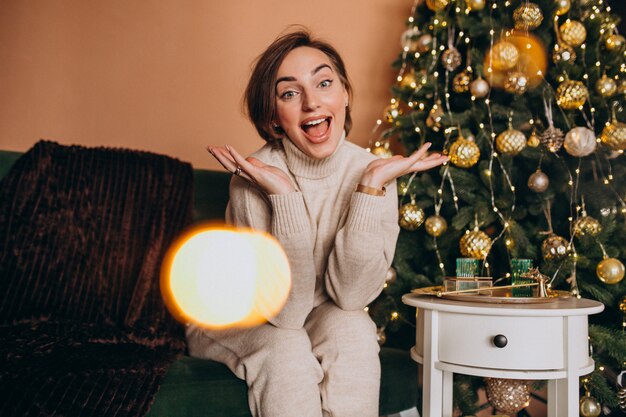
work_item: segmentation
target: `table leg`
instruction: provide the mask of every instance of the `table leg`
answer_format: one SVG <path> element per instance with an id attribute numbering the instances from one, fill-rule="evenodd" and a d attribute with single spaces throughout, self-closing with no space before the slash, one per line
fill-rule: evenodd
<path id="1" fill-rule="evenodd" d="M 547 405 L 548 417 L 579 417 L 579 394 L 578 377 L 575 376 L 566 378 L 548 381 L 548 401 Z"/>
<path id="2" fill-rule="evenodd" d="M 423 352 L 423 407 L 422 411 L 423 417 L 440 417 L 443 415 L 442 408 L 443 372 L 435 368 L 435 364 L 438 359 L 438 313 L 431 310 L 420 310 L 424 317 Z"/>
<path id="3" fill-rule="evenodd" d="M 453 417 L 453 372 L 443 371 L 442 374 L 443 374 L 442 405 L 442 417 Z"/>

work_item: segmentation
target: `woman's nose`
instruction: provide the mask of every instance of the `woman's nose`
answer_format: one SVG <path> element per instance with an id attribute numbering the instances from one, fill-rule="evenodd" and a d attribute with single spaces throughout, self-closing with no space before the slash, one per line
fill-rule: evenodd
<path id="1" fill-rule="evenodd" d="M 304 95 L 303 100 L 303 110 L 306 111 L 310 111 L 314 110 L 318 107 L 319 107 L 317 98 L 314 93 L 310 92 L 306 92 Z"/>

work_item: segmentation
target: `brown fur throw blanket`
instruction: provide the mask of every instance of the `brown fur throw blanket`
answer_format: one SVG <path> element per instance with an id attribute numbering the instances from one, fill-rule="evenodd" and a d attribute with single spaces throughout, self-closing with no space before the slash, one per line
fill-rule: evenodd
<path id="1" fill-rule="evenodd" d="M 50 141 L 41 141 L 19 159 L 0 184 L 0 416 L 142 416 L 147 412 L 160 382 L 168 367 L 184 349 L 183 327 L 174 321 L 164 307 L 159 290 L 160 264 L 169 244 L 191 220 L 193 173 L 190 165 L 165 156 L 127 150 L 60 145 Z"/>

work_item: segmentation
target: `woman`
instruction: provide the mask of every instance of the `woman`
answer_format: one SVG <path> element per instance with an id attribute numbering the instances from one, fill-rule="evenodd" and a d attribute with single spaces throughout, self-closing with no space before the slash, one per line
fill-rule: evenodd
<path id="1" fill-rule="evenodd" d="M 229 223 L 269 232 L 281 243 L 289 259 L 292 275 L 292 288 L 284 308 L 276 317 L 268 318 L 268 323 L 255 328 L 212 331 L 190 326 L 187 332 L 190 354 L 223 362 L 249 385 L 249 404 L 254 417 L 374 417 L 378 415 L 380 368 L 375 326 L 363 308 L 382 291 L 386 273 L 392 261 L 398 232 L 396 177 L 435 167 L 448 160 L 438 154 L 425 155 L 429 145 L 424 145 L 410 157 L 395 156 L 383 161 L 344 139 L 351 127 L 350 108 L 351 88 L 342 59 L 331 45 L 315 39 L 305 30 L 281 36 L 258 58 L 245 93 L 249 117 L 267 144 L 246 159 L 231 147 L 208 147 L 211 154 L 228 170 L 234 173 L 226 216 Z"/>

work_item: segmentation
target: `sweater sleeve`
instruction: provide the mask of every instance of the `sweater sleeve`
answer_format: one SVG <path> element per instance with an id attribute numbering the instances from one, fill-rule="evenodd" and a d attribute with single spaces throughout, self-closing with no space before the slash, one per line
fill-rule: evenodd
<path id="1" fill-rule="evenodd" d="M 339 307 L 345 310 L 354 310 L 363 309 L 380 294 L 384 285 L 386 274 L 392 262 L 399 230 L 398 219 L 397 190 L 395 180 L 387 188 L 387 194 L 383 197 L 357 192 L 352 193 L 346 221 L 336 234 L 334 248 L 329 257 L 325 278 L 326 291 Z"/>
<path id="2" fill-rule="evenodd" d="M 235 176 L 231 182 L 230 193 L 230 199 L 226 213 L 226 221 L 235 226 L 248 227 L 270 233 L 279 241 L 289 261 L 291 276 L 291 289 L 285 305 L 279 314 L 275 317 L 268 317 L 268 321 L 276 327 L 296 329 L 303 327 L 306 318 L 312 309 L 314 296 L 315 282 L 315 267 L 314 263 L 311 230 L 302 194 L 298 192 L 281 195 L 272 195 L 266 196 L 259 190 L 248 182 Z"/>

